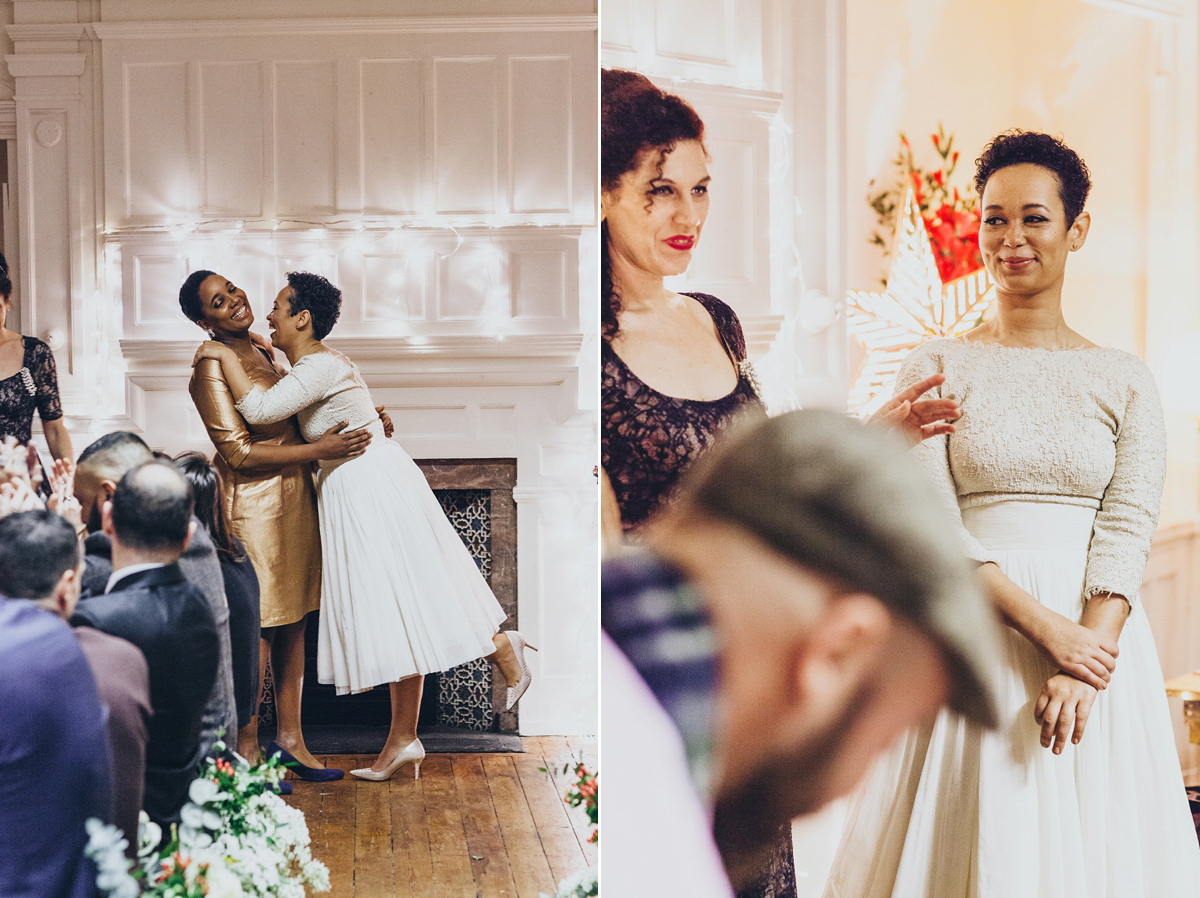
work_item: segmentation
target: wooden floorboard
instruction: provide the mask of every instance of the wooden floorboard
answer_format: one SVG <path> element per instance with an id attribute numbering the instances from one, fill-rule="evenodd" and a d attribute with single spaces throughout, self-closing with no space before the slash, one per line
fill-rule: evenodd
<path id="1" fill-rule="evenodd" d="M 558 880 L 554 879 L 511 754 L 482 757 L 482 764 L 498 822 L 518 898 L 538 898 L 540 893 L 553 894 Z"/>
<path id="2" fill-rule="evenodd" d="M 495 808 L 483 769 L 481 755 L 458 756 L 454 756 L 453 766 L 463 808 L 463 819 L 475 882 L 481 892 L 488 895 L 514 895 L 515 888 Z"/>
<path id="3" fill-rule="evenodd" d="M 475 898 L 477 893 L 468 851 L 460 801 L 450 756 L 427 756 L 422 766 L 427 817 L 429 824 L 431 854 L 436 898 Z"/>
<path id="4" fill-rule="evenodd" d="M 536 753 L 527 747 L 527 754 L 511 756 L 521 780 L 522 788 L 555 883 L 587 866 L 588 862 L 567 813 L 568 808 L 547 771 L 547 763 L 539 748 Z"/>
<path id="5" fill-rule="evenodd" d="M 558 795 L 563 798 L 575 781 L 574 764 L 581 760 L 579 752 L 573 750 L 567 736 L 544 736 L 538 738 L 546 762 L 546 766 L 552 777 Z M 598 854 L 596 844 L 589 841 L 593 830 L 584 807 L 568 807 L 566 813 L 589 866 L 596 864 Z M 595 770 L 594 763 L 590 770 Z"/>
<path id="6" fill-rule="evenodd" d="M 395 892 L 393 873 L 393 847 L 390 804 L 390 788 L 388 782 L 375 782 L 355 779 L 346 787 L 355 789 L 356 817 L 354 854 L 355 892 L 361 895 L 394 896 Z"/>
<path id="7" fill-rule="evenodd" d="M 585 842 L 591 830 L 582 809 L 569 809 L 562 798 L 574 775 L 561 773 L 563 765 L 580 756 L 594 770 L 595 740 L 560 737 L 525 737 L 525 753 L 428 755 L 416 780 L 408 764 L 386 783 L 363 781 L 348 776 L 349 769 L 370 765 L 371 756 L 320 755 L 323 764 L 348 771 L 345 780 L 311 784 L 289 775 L 295 791 L 284 800 L 306 813 L 314 856 L 330 867 L 331 895 L 344 898 L 530 898 L 553 894 L 559 881 L 596 862 L 595 846 Z"/>
<path id="8" fill-rule="evenodd" d="M 388 782 L 392 824 L 395 879 L 395 895 L 399 898 L 435 898 L 435 882 L 430 845 L 430 834 L 426 811 L 424 787 L 422 780 L 395 776 Z"/>
<path id="9" fill-rule="evenodd" d="M 321 794 L 321 843 L 313 855 L 326 864 L 330 873 L 331 895 L 354 895 L 354 833 L 356 822 L 356 804 L 353 798 L 353 781 L 347 773 L 345 779 L 326 783 L 293 782 L 295 790 L 319 790 Z M 324 764 L 346 770 L 358 766 L 353 756 L 333 756 L 323 759 Z"/>

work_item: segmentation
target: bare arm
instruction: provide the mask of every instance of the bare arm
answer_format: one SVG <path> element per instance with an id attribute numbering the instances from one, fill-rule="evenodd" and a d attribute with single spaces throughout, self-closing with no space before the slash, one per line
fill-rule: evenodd
<path id="1" fill-rule="evenodd" d="M 1098 694 L 1094 687 L 1064 672 L 1059 672 L 1048 680 L 1035 702 L 1034 718 L 1041 725 L 1040 742 L 1043 747 L 1052 749 L 1055 754 L 1061 753 L 1069 737 L 1072 744 L 1078 744 L 1082 738 L 1090 713 Z M 1130 605 L 1124 597 L 1111 594 L 1102 594 L 1091 597 L 1085 606 L 1081 621 L 1084 627 L 1104 635 L 1115 643 L 1129 614 Z"/>
<path id="2" fill-rule="evenodd" d="M 43 422 L 43 429 L 47 444 L 54 459 L 75 459 L 69 434 L 61 418 L 53 420 Z"/>
<path id="3" fill-rule="evenodd" d="M 620 546 L 623 540 L 623 532 L 620 517 L 620 512 L 616 496 L 607 473 L 601 467 L 600 472 L 600 504 L 601 520 L 602 554 L 606 556 L 615 552 Z"/>
<path id="4" fill-rule="evenodd" d="M 1060 670 L 1099 690 L 1105 688 L 1115 668 L 1118 649 L 1116 636 L 1120 633 L 1120 625 L 1112 634 L 1108 623 L 1114 611 L 1110 608 L 1102 613 L 1095 599 L 1088 603 L 1081 622 L 1077 623 L 1047 608 L 1005 575 L 995 563 L 981 564 L 979 575 L 1002 620 L 1043 651 Z M 1127 615 L 1128 602 L 1118 599 Z"/>

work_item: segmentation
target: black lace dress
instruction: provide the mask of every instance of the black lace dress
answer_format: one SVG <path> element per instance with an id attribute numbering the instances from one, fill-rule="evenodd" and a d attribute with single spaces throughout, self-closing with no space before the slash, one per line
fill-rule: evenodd
<path id="1" fill-rule="evenodd" d="M 750 378 L 744 336 L 735 313 L 725 302 L 707 294 L 690 293 L 709 313 L 729 355 L 740 371 L 735 389 L 720 399 L 709 401 L 676 398 L 661 393 L 646 385 L 626 366 L 607 341 L 602 342 L 601 398 L 602 432 L 602 464 L 615 492 L 625 532 L 636 530 L 669 499 L 684 468 L 740 413 L 765 415 L 765 409 Z"/>
<path id="2" fill-rule="evenodd" d="M 602 344 L 601 373 L 602 463 L 614 489 L 626 533 L 637 529 L 669 500 L 683 471 L 735 418 L 743 414 L 762 416 L 766 413 L 746 361 L 744 333 L 734 311 L 720 299 L 703 293 L 688 293 L 706 308 L 729 355 L 739 369 L 739 379 L 734 389 L 724 397 L 711 401 L 684 399 L 664 395 L 645 384 L 624 363 L 606 340 Z M 739 898 L 795 898 L 794 865 L 789 824 L 774 838 L 772 849 L 755 881 L 737 892 Z"/>
<path id="3" fill-rule="evenodd" d="M 43 422 L 59 420 L 63 415 L 59 394 L 55 361 L 51 351 L 45 343 L 33 337 L 26 336 L 22 338 L 24 346 L 23 366 L 17 373 L 0 381 L 0 439 L 10 435 L 26 446 L 30 444 L 33 413 L 36 409 Z"/>

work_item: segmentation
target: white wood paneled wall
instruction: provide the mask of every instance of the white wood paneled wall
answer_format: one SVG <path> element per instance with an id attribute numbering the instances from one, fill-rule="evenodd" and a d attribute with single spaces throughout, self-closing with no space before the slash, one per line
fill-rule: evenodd
<path id="1" fill-rule="evenodd" d="M 1195 600 L 1196 585 L 1200 580 L 1200 523 L 1192 521 L 1160 528 L 1153 542 L 1141 591 L 1141 597 L 1154 634 L 1164 678 L 1169 679 L 1200 668 L 1200 609 Z M 1181 764 L 1187 784 L 1200 784 L 1200 746 L 1189 744 L 1187 730 L 1183 723 L 1181 698 L 1172 698 L 1170 702 L 1173 726 Z"/>
<path id="2" fill-rule="evenodd" d="M 153 0 L 14 0 L 8 65 L 15 82 L 15 101 L 0 110 L 0 136 L 14 138 L 16 228 L 6 228 L 5 249 L 16 264 L 22 327 L 55 347 L 68 423 L 78 450 L 104 431 L 130 428 L 165 450 L 212 449 L 186 391 L 192 354 L 203 334 L 178 311 L 177 290 L 190 270 L 208 267 L 247 289 L 260 329 L 287 270 L 317 270 L 343 288 L 344 306 L 331 342 L 358 362 L 377 400 L 389 406 L 400 440 L 413 457 L 518 459 L 518 599 L 521 628 L 543 651 L 533 658 L 537 683 L 521 704 L 521 730 L 531 733 L 596 733 L 596 430 L 594 403 L 596 320 L 596 3 L 592 0 L 510 4 L 492 0 L 290 0 L 249 4 L 220 0 L 199 4 Z"/>
<path id="3" fill-rule="evenodd" d="M 844 154 L 843 100 L 844 88 L 842 3 L 837 0 L 650 0 L 605 0 L 601 36 L 603 65 L 637 70 L 688 100 L 704 121 L 712 176 L 710 213 L 690 271 L 669 281 L 674 289 L 710 292 L 724 299 L 738 312 L 769 401 L 777 411 L 795 404 L 844 406 L 847 381 L 844 322 L 839 314 L 844 294 L 841 167 Z"/>

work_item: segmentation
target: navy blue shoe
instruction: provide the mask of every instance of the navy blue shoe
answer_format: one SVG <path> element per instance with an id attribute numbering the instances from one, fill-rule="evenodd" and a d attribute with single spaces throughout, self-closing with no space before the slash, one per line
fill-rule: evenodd
<path id="1" fill-rule="evenodd" d="M 286 767 L 302 779 L 311 782 L 324 782 L 342 779 L 345 772 L 339 769 L 306 767 L 286 750 L 273 741 L 268 744 L 266 751 L 268 758 L 278 756 L 282 765 Z"/>
<path id="2" fill-rule="evenodd" d="M 293 787 L 292 783 L 286 781 L 280 780 L 269 789 L 277 794 L 283 795 L 292 794 L 293 792 Z"/>

